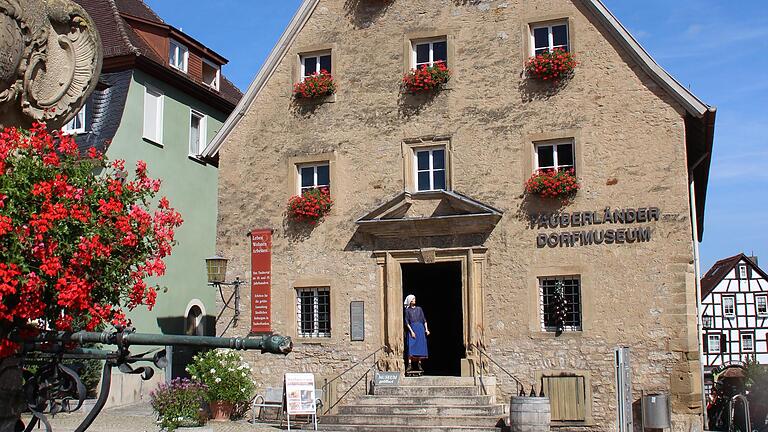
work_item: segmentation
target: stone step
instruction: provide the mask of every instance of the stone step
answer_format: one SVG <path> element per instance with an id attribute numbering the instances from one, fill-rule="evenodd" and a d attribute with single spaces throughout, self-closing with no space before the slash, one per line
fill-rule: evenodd
<path id="1" fill-rule="evenodd" d="M 421 415 L 327 415 L 320 418 L 321 423 L 328 425 L 332 424 L 341 425 L 386 425 L 415 426 L 463 426 L 486 427 L 493 427 L 498 423 L 502 416 L 443 416 Z"/>
<path id="2" fill-rule="evenodd" d="M 338 414 L 345 415 L 420 415 L 443 416 L 492 416 L 496 415 L 501 416 L 504 414 L 504 405 L 498 405 L 408 405 L 403 404 L 399 405 L 346 405 L 339 408 Z"/>
<path id="3" fill-rule="evenodd" d="M 479 387 L 473 385 L 465 386 L 444 386 L 434 385 L 432 386 L 382 386 L 374 387 L 373 391 L 375 395 L 390 396 L 472 396 L 479 395 L 480 391 Z"/>
<path id="4" fill-rule="evenodd" d="M 351 404 L 360 405 L 401 405 L 434 406 L 462 406 L 466 405 L 481 406 L 490 405 L 492 402 L 492 395 L 456 396 L 394 396 L 372 395 L 367 395 L 356 400 Z"/>
<path id="5" fill-rule="evenodd" d="M 399 384 L 401 386 L 434 386 L 438 385 L 443 386 L 471 386 L 483 384 L 487 386 L 496 386 L 496 379 L 492 376 L 487 376 L 482 378 L 478 377 L 465 377 L 443 376 L 422 376 L 420 377 L 401 377 Z"/>
<path id="6" fill-rule="evenodd" d="M 499 432 L 504 429 L 493 427 L 452 426 L 416 426 L 386 425 L 333 425 L 319 424 L 317 430 L 339 432 L 403 432 L 407 431 L 418 432 Z"/>
<path id="7" fill-rule="evenodd" d="M 318 429 L 323 431 L 344 432 L 403 432 L 407 431 L 418 432 L 499 432 L 504 429 L 493 427 L 454 426 L 416 426 L 386 425 L 334 425 L 318 424 Z"/>

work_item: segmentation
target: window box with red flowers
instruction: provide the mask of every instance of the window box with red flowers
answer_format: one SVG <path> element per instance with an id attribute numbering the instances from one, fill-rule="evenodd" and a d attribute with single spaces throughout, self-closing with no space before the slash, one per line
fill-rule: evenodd
<path id="1" fill-rule="evenodd" d="M 441 89 L 451 79 L 451 71 L 444 62 L 437 62 L 432 66 L 424 65 L 407 73 L 402 80 L 403 89 L 406 93 L 415 94 L 431 92 Z"/>
<path id="2" fill-rule="evenodd" d="M 301 195 L 297 195 L 290 198 L 288 205 L 288 214 L 291 219 L 297 222 L 307 222 L 311 224 L 315 224 L 323 219 L 330 211 L 333 205 L 333 202 L 328 188 L 325 187 L 321 188 L 314 188 L 303 191 Z"/>
<path id="3" fill-rule="evenodd" d="M 336 90 L 336 85 L 333 76 L 328 72 L 322 69 L 320 72 L 311 75 L 304 78 L 302 82 L 294 84 L 293 94 L 296 99 L 316 99 L 321 98 L 335 94 Z"/>
<path id="4" fill-rule="evenodd" d="M 525 190 L 528 195 L 537 195 L 543 198 L 549 198 L 566 199 L 572 197 L 579 190 L 580 186 L 574 170 L 572 169 L 552 170 L 537 170 L 525 183 Z"/>
<path id="5" fill-rule="evenodd" d="M 526 74 L 530 78 L 546 82 L 559 82 L 572 76 L 574 70 L 578 63 L 570 52 L 562 49 L 556 49 L 541 53 L 528 59 L 525 65 Z"/>

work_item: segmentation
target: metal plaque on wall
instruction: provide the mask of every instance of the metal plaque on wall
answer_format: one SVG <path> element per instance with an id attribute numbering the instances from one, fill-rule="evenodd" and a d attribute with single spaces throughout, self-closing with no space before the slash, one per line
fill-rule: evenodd
<path id="1" fill-rule="evenodd" d="M 352 301 L 350 304 L 350 329 L 351 341 L 364 341 L 365 335 L 364 305 L 364 301 Z"/>

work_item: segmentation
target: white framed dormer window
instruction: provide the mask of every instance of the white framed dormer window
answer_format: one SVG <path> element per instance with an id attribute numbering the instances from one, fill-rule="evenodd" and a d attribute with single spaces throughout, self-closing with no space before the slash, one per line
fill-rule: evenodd
<path id="1" fill-rule="evenodd" d="M 175 40 L 171 39 L 170 41 L 169 54 L 169 65 L 174 68 L 186 73 L 188 69 L 188 61 L 189 53 L 188 48 Z"/>
<path id="2" fill-rule="evenodd" d="M 421 192 L 443 190 L 447 189 L 446 148 L 443 146 L 436 147 L 420 148 L 414 150 L 414 163 L 416 186 L 416 191 Z"/>
<path id="3" fill-rule="evenodd" d="M 330 51 L 325 51 L 323 52 L 301 55 L 301 80 L 303 81 L 307 77 L 317 74 L 319 74 L 322 70 L 332 74 L 332 57 Z"/>
<path id="4" fill-rule="evenodd" d="M 202 80 L 203 84 L 213 89 L 218 91 L 220 87 L 220 66 L 211 62 L 206 59 L 203 59 L 202 70 Z"/>
<path id="5" fill-rule="evenodd" d="M 743 333 L 740 335 L 741 343 L 741 352 L 754 352 L 754 333 Z"/>
<path id="6" fill-rule="evenodd" d="M 720 340 L 721 334 L 707 334 L 707 353 L 721 353 L 721 344 Z"/>
<path id="7" fill-rule="evenodd" d="M 322 188 L 330 188 L 330 166 L 328 162 L 321 162 L 323 163 L 307 164 L 298 165 L 299 189 L 299 194 L 311 189 Z"/>
<path id="8" fill-rule="evenodd" d="M 86 111 L 86 105 L 84 105 L 78 112 L 76 116 L 69 121 L 62 129 L 63 134 L 78 134 L 85 133 Z"/>
<path id="9" fill-rule="evenodd" d="M 731 296 L 723 296 L 722 299 L 723 316 L 727 318 L 731 318 L 735 317 L 735 297 Z"/>
<path id="10" fill-rule="evenodd" d="M 738 267 L 739 275 L 739 279 L 747 279 L 747 266 L 744 264 L 740 264 Z"/>
<path id="11" fill-rule="evenodd" d="M 755 296 L 756 307 L 756 311 L 757 315 L 763 317 L 768 316 L 768 296 L 764 295 Z"/>
<path id="12" fill-rule="evenodd" d="M 144 103 L 143 128 L 143 137 L 158 144 L 162 144 L 163 118 L 164 96 L 162 92 L 150 86 L 145 86 Z"/>
<path id="13" fill-rule="evenodd" d="M 207 127 L 207 116 L 194 110 L 190 110 L 189 155 L 195 157 L 201 154 L 206 145 Z"/>
<path id="14" fill-rule="evenodd" d="M 560 140 L 538 143 L 535 144 L 535 153 L 534 157 L 535 165 L 535 170 L 556 170 L 575 169 L 575 165 L 574 144 L 573 140 Z"/>
<path id="15" fill-rule="evenodd" d="M 447 64 L 448 58 L 448 50 L 447 39 L 444 37 L 431 39 L 414 41 L 412 43 L 411 64 L 413 68 L 417 69 L 423 66 L 431 67 L 438 63 L 443 63 Z"/>
<path id="16" fill-rule="evenodd" d="M 560 49 L 566 51 L 570 51 L 569 34 L 567 22 L 562 21 L 552 23 L 531 25 L 531 41 L 532 55 L 537 55 L 548 51 L 552 51 L 556 49 Z"/>

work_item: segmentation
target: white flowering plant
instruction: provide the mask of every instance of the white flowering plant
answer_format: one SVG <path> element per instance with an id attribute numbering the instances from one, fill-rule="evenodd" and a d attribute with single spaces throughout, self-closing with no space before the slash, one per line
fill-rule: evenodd
<path id="1" fill-rule="evenodd" d="M 207 387 L 206 398 L 210 402 L 219 401 L 229 402 L 234 404 L 249 401 L 255 389 L 252 377 L 252 370 L 249 364 L 245 362 L 239 354 L 231 350 L 213 350 L 193 356 L 195 360 L 186 369 L 194 381 L 200 382 Z"/>

